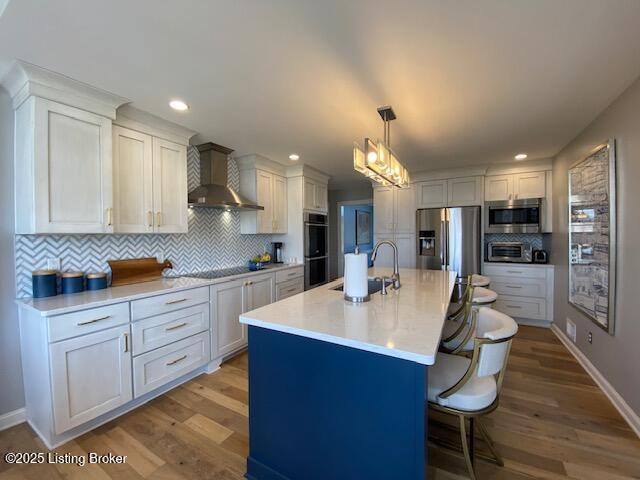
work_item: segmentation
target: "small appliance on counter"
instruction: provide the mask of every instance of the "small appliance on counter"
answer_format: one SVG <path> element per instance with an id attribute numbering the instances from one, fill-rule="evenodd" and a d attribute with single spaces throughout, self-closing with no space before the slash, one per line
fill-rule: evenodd
<path id="1" fill-rule="evenodd" d="M 530 243 L 526 242 L 515 241 L 511 242 L 496 241 L 487 243 L 487 260 L 490 262 L 528 263 L 532 263 L 532 247 Z"/>
<path id="2" fill-rule="evenodd" d="M 548 263 L 548 252 L 545 250 L 533 250 L 533 263 L 544 264 Z"/>
<path id="3" fill-rule="evenodd" d="M 283 263 L 283 243 L 281 242 L 272 242 L 272 253 L 271 257 L 272 263 Z"/>

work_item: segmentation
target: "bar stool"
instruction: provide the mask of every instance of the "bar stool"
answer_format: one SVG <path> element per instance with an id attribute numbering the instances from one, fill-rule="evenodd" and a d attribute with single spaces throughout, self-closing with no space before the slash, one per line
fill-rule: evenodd
<path id="1" fill-rule="evenodd" d="M 489 277 L 477 274 L 473 274 L 471 275 L 470 284 L 476 287 L 489 287 L 491 282 L 490 278 Z"/>
<path id="2" fill-rule="evenodd" d="M 488 458 L 501 466 L 505 466 L 488 433 L 478 419 L 498 408 L 500 393 L 512 340 L 518 329 L 517 323 L 509 316 L 487 307 L 481 307 L 474 311 L 477 318 L 477 333 L 473 340 L 473 352 L 471 358 L 441 352 L 437 354 L 435 364 L 429 367 L 427 397 L 429 409 L 457 416 L 459 420 L 462 451 L 471 480 L 476 480 L 474 468 L 475 451 L 474 444 L 474 427 L 476 423 L 480 434 L 491 453 L 492 458 Z M 467 438 L 466 418 L 469 418 L 469 438 Z"/>
<path id="3" fill-rule="evenodd" d="M 488 307 L 496 301 L 498 296 L 496 292 L 483 287 L 474 287 L 470 280 L 463 298 L 463 302 L 459 309 L 450 315 L 445 321 L 443 327 L 442 344 L 442 350 L 447 353 L 470 353 L 473 349 L 473 338 L 476 332 L 476 312 L 479 307 Z"/>

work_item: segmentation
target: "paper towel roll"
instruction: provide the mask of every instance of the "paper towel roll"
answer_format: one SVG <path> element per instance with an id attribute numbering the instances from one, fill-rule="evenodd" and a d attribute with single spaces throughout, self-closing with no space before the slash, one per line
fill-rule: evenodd
<path id="1" fill-rule="evenodd" d="M 349 297 L 366 297 L 368 294 L 368 281 L 367 277 L 368 263 L 368 258 L 366 254 L 350 254 L 345 254 L 344 289 L 345 295 Z"/>

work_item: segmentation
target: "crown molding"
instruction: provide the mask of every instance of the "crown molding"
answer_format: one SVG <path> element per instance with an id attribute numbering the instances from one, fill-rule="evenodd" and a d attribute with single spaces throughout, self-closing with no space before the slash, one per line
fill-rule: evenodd
<path id="1" fill-rule="evenodd" d="M 314 179 L 322 183 L 327 184 L 331 176 L 317 169 L 305 164 L 300 164 L 287 167 L 286 171 L 286 175 L 288 178 L 295 177 L 306 177 Z"/>
<path id="2" fill-rule="evenodd" d="M 196 134 L 197 132 L 172 122 L 163 119 L 147 112 L 138 109 L 128 104 L 118 107 L 115 119 L 114 124 L 144 133 L 157 137 L 163 138 L 182 145 L 188 146 L 190 138 Z"/>
<path id="3" fill-rule="evenodd" d="M 2 80 L 2 84 L 12 97 L 13 108 L 17 109 L 28 97 L 35 96 L 75 107 L 113 119 L 116 117 L 116 108 L 131 101 L 125 98 L 57 73 L 21 60 L 16 61 Z"/>

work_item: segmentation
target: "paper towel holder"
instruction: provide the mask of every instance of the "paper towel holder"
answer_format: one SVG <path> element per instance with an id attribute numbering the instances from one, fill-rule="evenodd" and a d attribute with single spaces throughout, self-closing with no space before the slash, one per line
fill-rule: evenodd
<path id="1" fill-rule="evenodd" d="M 354 297 L 350 296 L 345 293 L 344 295 L 344 299 L 349 302 L 354 303 L 362 303 L 367 302 L 371 300 L 370 294 L 365 295 L 367 296 L 358 297 Z M 360 250 L 358 246 L 355 247 L 355 252 L 354 252 L 356 255 L 360 254 Z"/>

